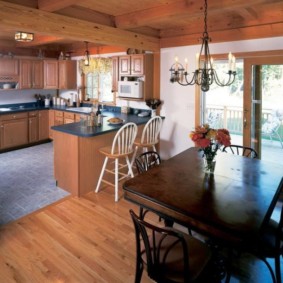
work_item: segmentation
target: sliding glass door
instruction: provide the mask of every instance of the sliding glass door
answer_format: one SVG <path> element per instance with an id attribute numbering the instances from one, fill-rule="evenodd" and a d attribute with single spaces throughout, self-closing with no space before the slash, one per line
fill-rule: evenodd
<path id="1" fill-rule="evenodd" d="M 253 147 L 259 154 L 259 158 L 273 162 L 282 162 L 283 156 L 283 56 L 276 56 L 260 56 L 241 60 L 237 59 L 237 78 L 234 84 L 228 87 L 223 87 L 213 86 L 207 93 L 200 93 L 199 107 L 200 111 L 196 116 L 196 124 L 203 123 L 209 123 L 212 128 L 226 128 L 230 131 L 232 139 L 232 143 L 242 145 Z M 219 61 L 223 65 L 227 62 Z"/>

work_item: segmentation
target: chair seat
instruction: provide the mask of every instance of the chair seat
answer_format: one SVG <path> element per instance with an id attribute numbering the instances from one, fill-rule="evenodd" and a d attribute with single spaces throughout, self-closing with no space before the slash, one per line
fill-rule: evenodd
<path id="1" fill-rule="evenodd" d="M 183 248 L 180 242 L 176 245 L 176 237 L 168 236 L 163 240 L 161 252 L 161 258 L 165 255 L 166 251 L 170 250 L 169 246 L 170 247 L 175 244 L 174 249 L 171 249 L 171 252 L 167 256 L 166 264 L 163 271 L 164 277 L 175 282 L 183 282 L 184 276 L 184 271 Z M 190 277 L 193 282 L 198 277 L 206 267 L 211 258 L 211 252 L 209 248 L 205 244 L 189 235 L 184 234 L 184 238 L 187 244 L 188 249 L 187 249 L 189 260 L 189 269 Z M 142 258 L 145 265 L 146 265 L 146 255 L 145 250 L 142 250 Z M 158 235 L 158 240 L 161 240 L 161 235 Z M 171 228 L 166 228 L 169 230 Z"/>
<path id="2" fill-rule="evenodd" d="M 142 144 L 141 139 L 142 138 L 136 138 L 135 142 L 134 140 L 134 145 L 137 146 L 145 147 L 149 147 L 158 143 L 158 140 L 156 140 L 153 142 L 143 142 Z"/>
<path id="3" fill-rule="evenodd" d="M 129 155 L 133 153 L 133 150 L 130 151 L 126 153 L 122 154 L 117 151 L 114 151 L 114 153 L 111 153 L 112 147 L 113 146 L 107 146 L 102 148 L 101 149 L 100 147 L 99 152 L 105 155 L 110 158 L 115 158 L 124 157 Z"/>

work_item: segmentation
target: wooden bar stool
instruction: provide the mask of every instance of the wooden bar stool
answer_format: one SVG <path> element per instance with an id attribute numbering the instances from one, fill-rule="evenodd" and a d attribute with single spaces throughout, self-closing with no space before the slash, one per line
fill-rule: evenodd
<path id="1" fill-rule="evenodd" d="M 131 164 L 129 159 L 129 155 L 133 153 L 133 143 L 136 137 L 137 133 L 137 124 L 130 122 L 121 127 L 115 136 L 113 140 L 112 146 L 104 147 L 99 150 L 99 152 L 105 155 L 105 159 L 97 185 L 95 192 L 98 193 L 101 183 L 102 182 L 115 187 L 115 201 L 118 202 L 118 182 L 123 179 L 129 176 L 134 177 Z M 104 179 L 103 178 L 105 171 L 115 175 L 115 182 L 114 184 Z M 115 160 L 115 167 L 111 170 L 106 168 L 109 158 Z M 119 171 L 119 170 L 125 167 L 128 166 L 128 170 L 127 174 Z M 119 158 L 126 158 L 126 164 L 119 163 Z M 121 177 L 118 176 L 121 175 Z"/>
<path id="2" fill-rule="evenodd" d="M 154 152 L 155 151 L 156 153 L 156 149 L 155 145 L 159 142 L 159 136 L 162 124 L 162 118 L 159 116 L 154 116 L 148 121 L 143 130 L 141 137 L 136 139 L 134 142 L 135 148 L 133 156 L 132 155 L 131 166 L 132 166 L 135 160 L 138 149 L 138 148 L 142 148 L 144 153 L 145 152 L 149 150 L 148 149 L 150 146 Z"/>

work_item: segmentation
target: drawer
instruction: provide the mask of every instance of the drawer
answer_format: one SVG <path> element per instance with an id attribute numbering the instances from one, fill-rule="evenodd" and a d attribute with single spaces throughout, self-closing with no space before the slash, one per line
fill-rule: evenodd
<path id="1" fill-rule="evenodd" d="M 28 116 L 31 117 L 37 117 L 38 115 L 38 111 L 32 111 L 30 112 L 29 112 Z"/>
<path id="2" fill-rule="evenodd" d="M 69 119 L 73 119 L 74 121 L 75 117 L 75 114 L 73 113 L 65 112 L 64 114 L 64 118 Z"/>
<path id="3" fill-rule="evenodd" d="M 28 112 L 23 112 L 25 113 L 15 113 L 11 114 L 1 115 L 1 120 L 3 121 L 8 120 L 12 120 L 24 118 L 28 118 Z"/>
<path id="4" fill-rule="evenodd" d="M 64 112 L 62 111 L 55 111 L 55 117 L 63 117 Z"/>

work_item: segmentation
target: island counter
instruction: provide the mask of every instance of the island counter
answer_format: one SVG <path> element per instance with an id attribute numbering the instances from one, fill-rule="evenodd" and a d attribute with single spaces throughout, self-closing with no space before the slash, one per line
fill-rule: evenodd
<path id="1" fill-rule="evenodd" d="M 58 187 L 59 187 L 69 192 L 74 196 L 78 196 L 79 197 L 87 193 L 95 190 L 104 160 L 104 156 L 98 152 L 100 148 L 112 144 L 113 139 L 118 130 L 127 122 L 135 122 L 138 126 L 138 135 L 141 134 L 143 128 L 150 118 L 151 117 L 139 117 L 135 115 L 109 112 L 103 112 L 103 125 L 100 127 L 82 127 L 80 122 L 55 126 L 52 127 L 53 132 L 54 160 L 54 176 Z M 124 123 L 120 125 L 111 125 L 106 121 L 114 116 L 124 120 Z"/>

